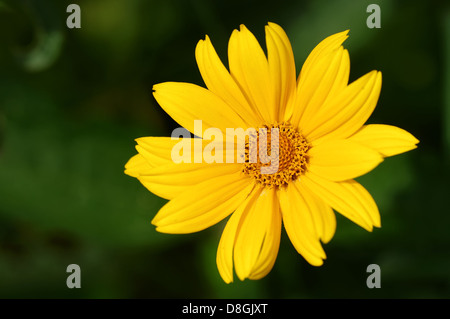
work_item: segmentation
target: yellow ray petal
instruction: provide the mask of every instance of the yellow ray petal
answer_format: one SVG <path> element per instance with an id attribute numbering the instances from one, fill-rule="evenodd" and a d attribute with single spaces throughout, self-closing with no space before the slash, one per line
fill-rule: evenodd
<path id="1" fill-rule="evenodd" d="M 162 166 L 168 164 L 173 163 L 171 155 L 172 148 L 180 141 L 177 139 L 172 139 L 169 137 L 142 137 L 135 140 L 138 144 L 136 147 L 137 150 L 147 162 L 150 167 Z"/>
<path id="2" fill-rule="evenodd" d="M 266 232 L 262 246 L 256 262 L 253 267 L 251 272 L 249 275 L 249 279 L 255 280 L 263 278 L 270 272 L 274 265 L 278 254 L 281 236 L 282 218 L 278 200 L 275 189 L 269 191 L 273 192 L 271 206 L 265 206 L 266 212 L 270 217 L 269 225 L 267 225 Z"/>
<path id="3" fill-rule="evenodd" d="M 275 96 L 275 103 L 280 107 L 277 115 L 276 121 L 288 121 L 292 115 L 293 110 L 293 106 L 296 90 L 296 76 L 294 56 L 290 42 L 284 30 L 278 25 L 274 23 L 268 23 L 265 29 L 266 31 L 266 38 L 268 57 L 269 71 Z"/>
<path id="4" fill-rule="evenodd" d="M 214 93 L 228 103 L 233 110 L 246 122 L 249 127 L 258 127 L 263 121 L 260 117 L 258 112 L 254 112 L 237 84 L 221 61 L 214 48 L 208 36 L 206 36 L 204 40 L 200 40 L 197 45 L 195 53 L 198 66 L 203 79 L 209 90 Z"/>
<path id="5" fill-rule="evenodd" d="M 133 177 L 138 177 L 140 173 L 147 170 L 151 168 L 151 166 L 145 159 L 141 154 L 137 154 L 130 158 L 129 161 L 126 163 L 125 168 L 125 174 L 126 174 Z"/>
<path id="6" fill-rule="evenodd" d="M 297 92 L 292 119 L 292 124 L 297 127 L 300 125 L 300 129 L 307 125 L 313 115 L 316 114 L 326 100 L 332 99 L 336 94 L 346 86 L 348 82 L 350 63 L 348 53 L 341 45 L 348 37 L 348 30 L 328 37 L 318 44 L 310 54 L 302 67 L 297 83 Z"/>
<path id="7" fill-rule="evenodd" d="M 378 227 L 381 225 L 379 212 L 375 202 L 370 194 L 365 188 L 355 181 L 335 182 L 329 181 L 309 172 L 307 172 L 301 179 L 303 185 L 309 189 L 317 196 L 341 214 L 354 222 L 368 231 L 372 231 L 373 226 Z"/>
<path id="8" fill-rule="evenodd" d="M 195 84 L 174 82 L 167 82 L 154 85 L 153 90 L 153 95 L 162 108 L 179 124 L 194 134 L 194 120 L 202 120 L 202 133 L 208 128 L 218 128 L 224 132 L 226 128 L 241 127 L 245 128 L 246 124 L 242 119 L 226 102 L 210 91 Z"/>
<path id="9" fill-rule="evenodd" d="M 247 198 L 236 210 L 231 216 L 226 225 L 222 234 L 218 247 L 216 261 L 219 272 L 223 280 L 227 283 L 233 282 L 233 251 L 237 233 L 238 231 L 243 213 L 247 214 L 248 208 L 255 202 L 262 190 L 260 187 L 255 187 Z"/>
<path id="10" fill-rule="evenodd" d="M 279 190 L 279 198 L 283 219 L 283 223 L 287 233 L 292 243 L 296 249 L 311 265 L 318 266 L 322 265 L 323 261 L 326 257 L 325 253 L 319 241 L 320 234 L 322 230 L 318 234 L 317 227 L 318 221 L 321 217 L 315 200 L 306 192 L 302 192 L 297 188 L 296 183 L 290 183 L 287 188 Z"/>
<path id="11" fill-rule="evenodd" d="M 256 112 L 257 109 L 266 123 L 274 123 L 277 109 L 275 108 L 273 91 L 270 78 L 268 62 L 262 49 L 254 35 L 243 25 L 240 25 L 240 31 L 234 30 L 230 38 L 228 48 L 228 53 L 230 72 L 233 77 L 243 91 L 247 99 Z"/>
<path id="12" fill-rule="evenodd" d="M 172 163 L 164 166 L 157 167 L 141 172 L 138 178 L 141 183 L 151 192 L 165 199 L 172 199 L 193 186 L 208 180 L 218 177 L 235 173 L 242 170 L 242 164 L 228 164 L 184 163 L 176 164 Z"/>
<path id="13" fill-rule="evenodd" d="M 148 163 L 149 167 L 157 167 L 175 163 L 203 163 L 211 161 L 209 153 L 205 151 L 206 148 L 218 150 L 218 154 L 223 153 L 218 155 L 213 159 L 217 159 L 216 163 L 225 163 L 227 151 L 231 152 L 235 150 L 237 146 L 229 142 L 218 140 L 210 140 L 195 138 L 188 138 L 150 137 L 144 137 L 136 139 L 137 144 L 136 148 L 138 151 Z"/>
<path id="14" fill-rule="evenodd" d="M 242 281 L 246 278 L 259 278 L 270 271 L 275 261 L 278 251 L 280 237 L 281 227 L 279 208 L 275 190 L 273 189 L 264 189 L 259 195 L 256 200 L 246 211 L 242 217 L 234 248 L 234 257 L 236 274 Z"/>
<path id="15" fill-rule="evenodd" d="M 253 184 L 249 178 L 243 177 L 241 172 L 215 177 L 191 187 L 164 205 L 152 221 L 158 231 L 166 233 L 190 233 L 200 231 L 213 225 L 225 218 L 237 208 L 245 199 L 253 187 Z"/>
<path id="16" fill-rule="evenodd" d="M 377 124 L 364 125 L 360 130 L 350 137 L 349 140 L 359 143 L 362 145 L 369 147 L 379 152 L 382 156 L 386 157 L 400 154 L 416 148 L 416 144 L 420 142 L 412 134 L 400 128 L 394 126 Z"/>
<path id="17" fill-rule="evenodd" d="M 352 179 L 360 176 L 370 171 L 383 161 L 382 156 L 376 151 L 370 148 L 348 140 L 334 140 L 325 142 L 313 147 L 308 151 L 309 161 L 308 169 L 313 173 L 317 175 L 332 181 L 342 181 Z"/>
<path id="18" fill-rule="evenodd" d="M 336 227 L 336 217 L 331 207 L 315 195 L 306 187 L 302 184 L 300 180 L 294 182 L 295 186 L 300 194 L 302 194 L 308 205 L 311 209 L 311 212 L 316 212 L 310 216 L 313 218 L 316 231 L 319 237 L 323 243 L 327 243 L 331 240 L 335 233 Z"/>
<path id="19" fill-rule="evenodd" d="M 381 72 L 372 71 L 352 83 L 343 90 L 339 95 L 325 103 L 318 113 L 314 117 L 309 124 L 308 129 L 303 131 L 304 135 L 310 140 L 316 140 L 315 143 L 318 144 L 323 141 L 333 139 L 346 138 L 358 131 L 371 115 L 377 103 L 381 88 Z"/>

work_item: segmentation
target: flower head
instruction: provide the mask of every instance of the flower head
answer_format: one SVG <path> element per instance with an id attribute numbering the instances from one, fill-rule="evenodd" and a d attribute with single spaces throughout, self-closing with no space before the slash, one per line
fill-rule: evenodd
<path id="1" fill-rule="evenodd" d="M 349 84 L 350 61 L 348 52 L 342 46 L 348 31 L 329 36 L 317 45 L 306 60 L 297 79 L 293 53 L 288 37 L 280 26 L 270 22 L 266 27 L 267 57 L 253 34 L 243 25 L 232 33 L 228 47 L 229 70 L 222 64 L 207 35 L 196 47 L 196 60 L 207 89 L 193 84 L 170 82 L 154 85 L 154 96 L 163 109 L 182 126 L 202 139 L 153 137 L 137 138 L 137 153 L 126 165 L 126 173 L 137 178 L 152 192 L 171 201 L 164 205 L 152 221 L 158 231 L 168 233 L 188 233 L 200 231 L 213 225 L 231 215 L 226 224 L 217 250 L 217 264 L 219 272 L 225 282 L 233 282 L 233 267 L 240 280 L 262 278 L 272 269 L 278 253 L 282 224 L 296 250 L 313 266 L 321 265 L 326 256 L 321 244 L 329 242 L 335 233 L 336 225 L 335 210 L 368 231 L 380 226 L 380 215 L 376 204 L 367 190 L 353 179 L 372 170 L 387 157 L 414 149 L 419 141 L 403 129 L 387 125 L 364 125 L 376 106 L 381 88 L 381 73 L 377 71 L 370 72 Z M 236 135 L 237 140 L 212 139 L 211 128 L 226 132 L 230 128 L 254 129 L 253 134 Z M 195 161 L 207 150 L 214 155 L 215 161 Z M 178 151 L 182 147 L 184 160 L 180 163 L 173 160 L 174 150 Z M 232 153 L 232 160 L 219 151 L 218 144 Z M 202 127 L 195 126 L 196 120 L 202 120 Z M 244 152 L 236 150 L 240 141 Z"/>

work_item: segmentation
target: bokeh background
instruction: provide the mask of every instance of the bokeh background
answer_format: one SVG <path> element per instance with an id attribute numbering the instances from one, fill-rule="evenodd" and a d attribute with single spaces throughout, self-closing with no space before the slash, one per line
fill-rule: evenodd
<path id="1" fill-rule="evenodd" d="M 0 298 L 450 298 L 450 211 L 449 207 L 450 111 L 450 10 L 447 1 L 327 1 L 91 0 L 87 1 L 0 0 Z M 338 215 L 338 227 L 334 239 L 324 247 L 328 258 L 321 268 L 310 266 L 294 249 L 284 232 L 277 261 L 271 273 L 265 279 L 224 284 L 215 266 L 215 254 L 224 222 L 197 234 L 169 235 L 156 232 L 150 221 L 165 201 L 150 193 L 135 179 L 123 174 L 124 165 L 134 153 L 135 138 L 143 136 L 169 136 L 176 123 L 162 111 L 151 95 L 152 85 L 165 81 L 185 81 L 203 85 L 194 57 L 196 42 L 208 34 L 224 62 L 228 40 L 233 29 L 244 23 L 265 47 L 264 26 L 269 20 L 284 27 L 293 45 L 298 70 L 313 47 L 328 35 L 350 28 L 350 38 L 344 43 L 351 56 L 351 81 L 375 68 L 383 72 L 383 87 L 378 105 L 369 122 L 396 125 L 414 134 L 421 142 L 417 150 L 388 159 L 372 172 L 359 180 L 372 194 L 379 206 L 383 227 L 370 233 Z M 366 25 L 367 7 L 372 2 L 381 7 L 381 29 L 369 29 Z M 72 2 L 81 6 L 81 29 L 68 29 L 66 8 Z M 381 267 L 381 289 L 367 289 L 367 266 L 373 262 Z M 66 267 L 73 263 L 81 266 L 81 289 L 68 289 Z"/>

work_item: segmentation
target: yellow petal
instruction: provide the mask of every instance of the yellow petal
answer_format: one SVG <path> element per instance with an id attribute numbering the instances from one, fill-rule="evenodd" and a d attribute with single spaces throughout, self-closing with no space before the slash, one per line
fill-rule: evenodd
<path id="1" fill-rule="evenodd" d="M 329 181 L 309 172 L 307 172 L 301 179 L 303 185 L 309 189 L 317 196 L 341 214 L 354 222 L 368 231 L 372 231 L 373 226 L 378 227 L 381 225 L 379 212 L 375 202 L 370 194 L 365 188 L 355 181 L 335 182 Z"/>
<path id="2" fill-rule="evenodd" d="M 206 149 L 214 149 L 218 151 L 217 156 L 213 159 L 217 159 L 216 163 L 225 163 L 227 152 L 233 153 L 237 154 L 237 146 L 229 142 L 218 140 L 209 140 L 197 138 L 159 137 L 144 137 L 136 139 L 138 145 L 135 147 L 148 163 L 149 167 L 157 167 L 175 163 L 203 163 L 212 161 L 210 152 L 206 152 Z M 239 150 L 241 154 L 243 152 Z"/>
<path id="3" fill-rule="evenodd" d="M 377 103 L 381 88 L 381 72 L 372 71 L 352 83 L 348 86 L 336 97 L 328 101 L 323 106 L 310 122 L 307 130 L 302 131 L 309 140 L 315 140 L 316 145 L 326 140 L 347 138 L 359 130 L 371 115 Z"/>
<path id="4" fill-rule="evenodd" d="M 243 91 L 247 99 L 252 106 L 254 110 L 259 112 L 266 123 L 274 123 L 277 109 L 275 108 L 273 91 L 270 78 L 268 62 L 262 49 L 254 35 L 243 25 L 240 25 L 240 31 L 234 30 L 230 38 L 228 48 L 228 53 L 230 72 L 233 77 Z"/>
<path id="5" fill-rule="evenodd" d="M 257 127 L 261 124 L 262 120 L 257 112 L 254 112 L 237 84 L 221 61 L 214 48 L 208 36 L 206 36 L 204 40 L 200 40 L 197 45 L 195 53 L 198 66 L 203 79 L 209 90 L 214 93 L 228 103 L 233 110 L 247 123 L 249 127 Z"/>
<path id="6" fill-rule="evenodd" d="M 126 174 L 133 177 L 138 177 L 140 173 L 147 170 L 151 168 L 149 164 L 141 154 L 136 154 L 126 163 L 125 168 L 125 174 Z"/>
<path id="7" fill-rule="evenodd" d="M 222 234 L 218 247 L 216 261 L 219 272 L 223 280 L 227 283 L 233 282 L 233 251 L 237 233 L 238 231 L 243 213 L 247 214 L 248 209 L 256 200 L 261 192 L 262 188 L 258 187 L 253 189 L 252 193 L 247 198 L 236 210 L 231 216 L 226 225 Z"/>
<path id="8" fill-rule="evenodd" d="M 269 204 L 273 205 L 265 207 L 266 211 L 265 213 L 269 215 L 270 220 L 268 225 L 266 227 L 266 232 L 262 246 L 256 262 L 253 267 L 248 279 L 257 280 L 263 278 L 270 272 L 273 267 L 277 257 L 280 245 L 282 221 L 279 204 L 275 189 L 269 190 L 272 194 L 272 200 Z"/>
<path id="9" fill-rule="evenodd" d="M 307 126 L 312 116 L 318 112 L 324 102 L 332 98 L 346 86 L 348 82 L 350 63 L 348 53 L 341 45 L 348 37 L 348 30 L 328 37 L 318 44 L 310 54 L 302 67 L 297 83 L 297 93 L 292 120 L 292 124 L 298 127 L 302 130 Z"/>
<path id="10" fill-rule="evenodd" d="M 166 233 L 190 233 L 200 231 L 213 225 L 225 218 L 237 208 L 245 199 L 253 187 L 253 184 L 249 178 L 243 177 L 241 172 L 235 173 L 212 178 L 189 188 L 166 204 L 161 209 L 152 221 L 158 231 Z"/>
<path id="11" fill-rule="evenodd" d="M 352 179 L 365 174 L 370 171 L 383 161 L 382 156 L 376 151 L 370 148 L 348 140 L 334 140 L 325 142 L 313 147 L 308 151 L 309 161 L 308 169 L 313 173 L 317 175 L 332 181 L 342 181 Z"/>
<path id="12" fill-rule="evenodd" d="M 309 192 L 302 192 L 297 188 L 296 183 L 290 183 L 286 188 L 279 191 L 279 198 L 283 219 L 283 223 L 287 233 L 292 243 L 296 249 L 311 265 L 318 266 L 322 265 L 323 261 L 326 257 L 325 253 L 319 241 L 319 234 L 317 230 L 317 220 L 320 219 L 320 211 L 317 206 L 316 202 L 313 197 L 309 196 Z"/>
<path id="13" fill-rule="evenodd" d="M 320 237 L 322 242 L 326 244 L 332 239 L 335 233 L 336 229 L 336 218 L 335 214 L 330 206 L 321 200 L 317 199 L 316 202 L 318 211 L 320 211 L 320 215 L 322 219 L 322 228 L 319 232 Z"/>
<path id="14" fill-rule="evenodd" d="M 303 194 L 303 198 L 305 198 L 308 203 L 309 207 L 311 208 L 311 212 L 316 212 L 310 216 L 312 216 L 317 234 L 323 243 L 327 243 L 331 240 L 335 233 L 336 227 L 336 217 L 331 207 L 322 200 L 315 195 L 306 187 L 302 184 L 300 180 L 294 182 L 295 186 L 300 194 Z"/>
<path id="15" fill-rule="evenodd" d="M 394 126 L 377 124 L 364 125 L 360 130 L 350 137 L 349 140 L 359 143 L 362 145 L 369 147 L 379 152 L 382 156 L 386 157 L 395 155 L 409 151 L 416 148 L 416 144 L 420 142 L 410 133 L 400 128 Z"/>
<path id="16" fill-rule="evenodd" d="M 246 124 L 238 114 L 224 101 L 215 94 L 208 90 L 199 86 L 190 83 L 168 82 L 158 84 L 153 86 L 153 95 L 162 108 L 179 124 L 193 133 L 199 135 L 194 129 L 194 120 L 202 120 L 202 134 L 208 128 L 219 128 L 224 134 L 226 128 L 240 127 L 245 128 Z"/>
<path id="17" fill-rule="evenodd" d="M 296 90 L 296 76 L 294 56 L 290 42 L 284 30 L 278 25 L 274 23 L 268 23 L 265 29 L 266 31 L 266 38 L 268 57 L 268 61 L 270 77 L 275 96 L 275 102 L 279 107 L 279 109 L 276 120 L 279 121 L 288 121 L 292 115 L 293 110 L 293 106 Z"/>
<path id="18" fill-rule="evenodd" d="M 208 180 L 222 176 L 232 174 L 242 170 L 242 164 L 232 164 L 182 163 L 176 164 L 172 163 L 167 165 L 156 167 L 142 172 L 138 178 L 141 183 L 150 191 L 160 197 L 167 199 L 172 199 L 193 186 Z"/>
<path id="19" fill-rule="evenodd" d="M 147 137 L 136 139 L 138 143 L 136 147 L 139 152 L 142 159 L 147 165 L 143 164 L 134 168 L 130 166 L 134 161 L 127 165 L 127 171 L 135 175 L 146 188 L 155 194 L 166 199 L 171 199 L 183 192 L 187 188 L 210 178 L 238 171 L 242 168 L 237 161 L 239 155 L 235 145 L 220 141 L 219 142 L 196 138 L 187 138 Z M 218 162 L 213 162 L 209 165 L 208 156 L 208 152 L 205 152 L 207 148 L 215 148 Z M 234 163 L 226 164 L 216 164 L 219 163 L 227 163 L 227 154 L 233 154 Z"/>
<path id="20" fill-rule="evenodd" d="M 173 147 L 180 141 L 177 139 L 173 139 L 169 137 L 143 137 L 135 140 L 139 144 L 135 147 L 139 153 L 147 162 L 150 167 L 153 167 L 165 165 L 173 163 L 172 159 L 171 154 Z"/>
<path id="21" fill-rule="evenodd" d="M 281 217 L 275 189 L 263 189 L 254 202 L 249 205 L 242 217 L 234 248 L 234 257 L 236 274 L 242 280 L 249 278 L 253 279 L 260 278 L 269 272 L 273 266 L 278 252 L 281 229 Z"/>

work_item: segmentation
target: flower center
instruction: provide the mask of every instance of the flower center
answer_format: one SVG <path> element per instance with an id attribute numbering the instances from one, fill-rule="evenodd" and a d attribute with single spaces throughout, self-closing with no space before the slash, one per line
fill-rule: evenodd
<path id="1" fill-rule="evenodd" d="M 306 171 L 308 160 L 307 152 L 311 146 L 307 140 L 295 129 L 289 123 L 281 123 L 283 124 L 265 125 L 256 131 L 256 142 L 247 141 L 245 145 L 245 162 L 243 170 L 244 173 L 256 179 L 257 182 L 266 187 L 280 187 L 287 186 L 288 182 L 295 179 Z M 272 130 L 278 128 L 278 140 L 276 137 L 276 130 L 273 132 L 274 137 L 272 139 Z"/>

